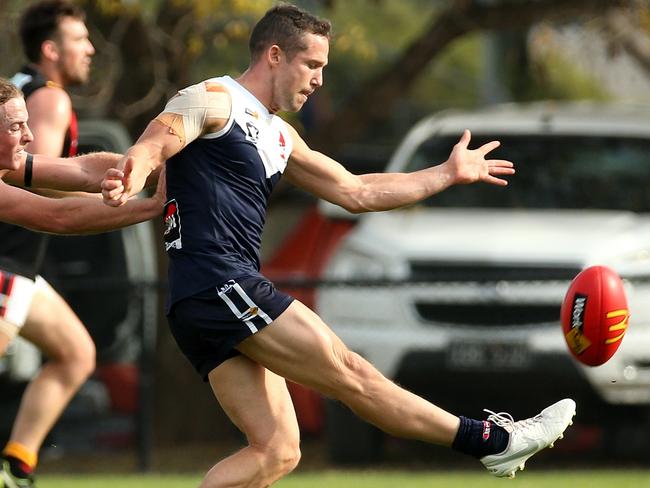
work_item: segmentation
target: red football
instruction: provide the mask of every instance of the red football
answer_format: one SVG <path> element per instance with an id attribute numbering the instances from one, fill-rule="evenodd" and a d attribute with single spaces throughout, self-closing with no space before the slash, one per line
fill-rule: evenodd
<path id="1" fill-rule="evenodd" d="M 589 366 L 598 366 L 609 360 L 620 346 L 628 325 L 629 314 L 623 282 L 613 270 L 604 266 L 592 266 L 581 271 L 573 280 L 566 294 L 561 307 L 561 319 L 564 336 L 570 351 L 576 359 Z"/>

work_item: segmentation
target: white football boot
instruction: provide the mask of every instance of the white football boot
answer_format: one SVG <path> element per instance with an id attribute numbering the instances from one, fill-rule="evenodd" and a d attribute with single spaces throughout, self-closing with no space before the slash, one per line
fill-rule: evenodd
<path id="1" fill-rule="evenodd" d="M 489 410 L 484 410 L 490 414 L 487 419 L 509 432 L 510 436 L 508 445 L 504 451 L 498 454 L 487 455 L 480 460 L 490 473 L 498 477 L 505 477 L 514 478 L 517 470 L 523 470 L 526 462 L 529 458 L 546 447 L 553 447 L 555 441 L 562 438 L 567 427 L 573 423 L 572 419 L 576 412 L 576 403 L 570 399 L 564 399 L 546 408 L 539 414 L 531 418 L 515 422 L 510 414 L 504 413 L 496 413 Z"/>

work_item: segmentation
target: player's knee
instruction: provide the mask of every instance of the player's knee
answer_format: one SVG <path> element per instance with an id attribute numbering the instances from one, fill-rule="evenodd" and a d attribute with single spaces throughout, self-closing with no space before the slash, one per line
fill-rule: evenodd
<path id="1" fill-rule="evenodd" d="M 268 473 L 270 478 L 277 480 L 293 471 L 299 463 L 301 456 L 299 442 L 290 440 L 284 440 L 281 444 L 270 446 L 266 449 L 265 456 L 265 469 Z"/>
<path id="2" fill-rule="evenodd" d="M 299 447 L 297 448 L 288 453 L 288 454 L 285 458 L 284 464 L 285 468 L 285 475 L 293 471 L 298 465 L 300 461 L 301 457 L 301 451 Z"/>
<path id="3" fill-rule="evenodd" d="M 90 340 L 90 344 L 86 344 L 78 351 L 76 356 L 77 360 L 77 364 L 80 371 L 80 375 L 84 381 L 94 372 L 96 365 L 96 349 L 94 343 Z"/>
<path id="4" fill-rule="evenodd" d="M 70 383 L 79 384 L 85 382 L 95 369 L 96 361 L 96 351 L 94 343 L 90 340 L 81 340 L 69 345 L 59 358 L 59 362 L 66 372 L 67 379 Z"/>

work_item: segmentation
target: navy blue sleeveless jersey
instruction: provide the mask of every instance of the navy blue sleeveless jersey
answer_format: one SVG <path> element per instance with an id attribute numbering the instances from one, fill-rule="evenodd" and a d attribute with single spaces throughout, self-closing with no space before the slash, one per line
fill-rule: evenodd
<path id="1" fill-rule="evenodd" d="M 169 283 L 168 310 L 179 300 L 238 278 L 258 274 L 260 269 L 260 247 L 269 196 L 285 169 L 291 150 L 291 139 L 286 124 L 278 117 L 269 113 L 263 104 L 232 78 L 227 76 L 208 80 L 207 83 L 219 83 L 228 91 L 232 100 L 232 110 L 226 126 L 220 132 L 203 135 L 166 162 L 168 202 L 164 211 L 165 229 L 165 247 L 169 257 Z"/>

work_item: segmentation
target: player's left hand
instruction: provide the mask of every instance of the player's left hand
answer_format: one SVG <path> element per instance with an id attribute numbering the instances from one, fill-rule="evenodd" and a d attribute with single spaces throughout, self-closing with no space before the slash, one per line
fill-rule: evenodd
<path id="1" fill-rule="evenodd" d="M 120 199 L 124 194 L 124 183 L 123 185 L 124 172 L 116 168 L 109 168 L 106 173 L 101 183 L 101 190 L 104 203 L 110 206 L 117 206 L 121 205 Z"/>
<path id="2" fill-rule="evenodd" d="M 488 154 L 495 149 L 500 146 L 500 142 L 496 141 L 489 142 L 474 150 L 468 148 L 471 137 L 470 131 L 466 129 L 458 143 L 454 147 L 449 158 L 444 164 L 448 164 L 454 176 L 454 184 L 466 184 L 481 181 L 492 184 L 503 186 L 507 186 L 508 180 L 499 177 L 502 176 L 511 175 L 515 173 L 514 164 L 510 161 L 498 159 L 485 159 Z"/>
<path id="3" fill-rule="evenodd" d="M 125 156 L 116 169 L 122 173 L 107 173 L 102 183 L 102 195 L 105 204 L 116 207 L 123 205 L 132 196 L 140 192 L 143 188 L 149 173 L 145 173 L 142 169 L 136 166 L 134 156 Z"/>

